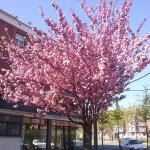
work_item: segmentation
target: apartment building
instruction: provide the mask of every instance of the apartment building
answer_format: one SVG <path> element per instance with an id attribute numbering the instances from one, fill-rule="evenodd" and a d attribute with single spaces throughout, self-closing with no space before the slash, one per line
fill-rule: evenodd
<path id="1" fill-rule="evenodd" d="M 146 127 L 144 122 L 141 122 L 140 117 L 139 119 L 136 115 L 135 117 L 135 112 L 136 112 L 134 108 L 129 109 L 125 110 L 124 109 L 124 114 L 125 114 L 122 120 L 119 121 L 119 128 L 118 126 L 117 119 L 116 122 L 113 118 L 113 116 L 110 116 L 109 120 L 110 124 L 103 124 L 103 128 L 102 129 L 101 124 L 98 129 L 98 140 L 101 140 L 103 135 L 103 139 L 106 140 L 113 140 L 117 141 L 118 139 L 118 134 L 119 132 L 119 137 L 120 139 L 125 138 L 130 138 L 137 139 L 141 141 L 146 141 L 147 136 L 146 133 Z M 149 132 L 149 138 L 150 136 L 150 119 L 147 123 L 147 127 Z"/>
<path id="2" fill-rule="evenodd" d="M 122 124 L 120 125 L 119 130 L 119 137 L 122 138 L 131 138 L 135 139 L 144 140 L 146 139 L 146 130 L 145 123 L 144 123 L 139 120 L 135 120 L 135 114 L 134 112 L 130 112 L 128 115 L 128 119 Z M 115 126 L 113 129 L 113 134 L 115 138 L 117 138 L 118 132 L 118 126 Z M 150 120 L 147 124 L 149 129 L 150 129 Z"/>
<path id="3" fill-rule="evenodd" d="M 58 147 L 61 150 L 71 150 L 72 146 L 72 141 L 76 140 L 77 136 L 82 136 L 82 128 L 76 124 L 71 122 L 67 118 L 63 117 L 62 118 L 59 114 L 52 112 L 42 118 L 36 111 L 36 107 L 32 106 L 28 107 L 20 103 L 17 109 L 13 107 L 13 103 L 8 102 L 0 98 L 0 149 L 5 150 L 24 150 L 37 149 L 38 147 L 42 149 L 50 150 L 54 147 Z M 18 20 L 18 17 L 15 17 L 0 9 L 0 37 L 6 36 L 5 30 L 7 27 L 8 32 L 12 39 L 14 39 L 16 43 L 21 46 L 25 46 L 29 38 L 27 33 L 34 34 L 31 27 L 22 22 Z M 4 60 L 0 58 L 0 68 L 9 68 L 9 65 Z"/>

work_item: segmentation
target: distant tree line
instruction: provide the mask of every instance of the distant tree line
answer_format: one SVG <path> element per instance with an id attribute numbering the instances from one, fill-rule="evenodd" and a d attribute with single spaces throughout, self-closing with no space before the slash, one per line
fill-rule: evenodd
<path id="1" fill-rule="evenodd" d="M 113 142 L 114 138 L 113 132 L 115 126 L 118 130 L 117 136 L 119 144 L 120 147 L 120 141 L 119 135 L 120 131 L 119 130 L 122 126 L 125 133 L 126 132 L 125 129 L 127 125 L 127 124 L 131 123 L 134 125 L 135 129 L 135 135 L 136 139 L 138 138 L 137 133 L 139 133 L 139 123 L 144 123 L 144 131 L 146 135 L 146 142 L 148 147 L 148 143 L 150 132 L 150 125 L 149 127 L 150 119 L 150 94 L 147 89 L 148 88 L 144 87 L 145 90 L 144 91 L 141 97 L 138 94 L 138 103 L 133 106 L 130 106 L 127 108 L 126 109 L 120 106 L 118 101 L 115 102 L 115 108 L 112 110 L 108 110 L 103 113 L 103 117 L 99 120 L 98 125 L 100 127 L 106 128 L 105 129 L 105 133 L 107 133 Z"/>

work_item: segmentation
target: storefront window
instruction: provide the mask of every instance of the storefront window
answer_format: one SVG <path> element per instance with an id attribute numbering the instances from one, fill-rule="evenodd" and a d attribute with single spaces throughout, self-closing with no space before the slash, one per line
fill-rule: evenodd
<path id="1" fill-rule="evenodd" d="M 83 132 L 82 128 L 80 128 L 76 125 L 78 124 L 73 124 L 69 122 L 54 120 L 52 122 L 51 138 L 51 142 L 54 146 L 52 147 L 58 148 L 60 150 L 72 150 L 82 148 L 83 150 Z"/>
<path id="2" fill-rule="evenodd" d="M 71 148 L 72 150 L 77 149 L 83 149 L 84 148 L 83 141 L 83 132 L 82 128 L 72 127 L 71 130 Z"/>
<path id="3" fill-rule="evenodd" d="M 79 148 L 83 148 L 83 133 L 82 129 L 75 125 L 70 124 L 70 122 L 64 121 L 52 120 L 51 133 L 51 145 L 52 150 L 54 150 L 54 148 L 57 148 L 57 150 L 73 150 Z M 46 136 L 47 130 L 47 124 L 46 120 L 41 121 L 40 119 L 34 118 L 23 118 L 22 135 L 22 137 L 21 150 L 33 150 L 37 149 L 44 150 L 46 149 L 46 142 L 47 134 Z"/>
<path id="4" fill-rule="evenodd" d="M 57 147 L 60 147 L 58 148 L 63 149 L 64 144 L 63 141 L 63 127 L 58 126 L 57 129 Z"/>
<path id="5" fill-rule="evenodd" d="M 77 128 L 76 129 L 76 138 L 79 139 L 83 139 L 83 128 L 79 127 Z"/>
<path id="6" fill-rule="evenodd" d="M 64 127 L 64 147 L 66 148 L 63 148 L 69 150 L 69 138 L 68 127 Z"/>
<path id="7" fill-rule="evenodd" d="M 45 150 L 46 146 L 46 132 L 47 134 L 46 120 L 42 120 L 34 118 L 24 118 L 24 121 L 22 131 L 22 137 L 21 150 L 34 150 L 38 149 Z"/>
<path id="8" fill-rule="evenodd" d="M 57 145 L 57 135 L 56 137 L 57 133 L 57 126 L 52 126 L 51 135 L 51 145 L 53 145 L 53 147 Z"/>
<path id="9" fill-rule="evenodd" d="M 51 145 L 55 145 L 52 147 L 55 147 L 56 149 L 56 147 L 60 149 L 63 149 L 64 145 L 63 131 L 63 127 L 61 126 L 52 126 L 52 130 L 51 141 Z"/>
<path id="10" fill-rule="evenodd" d="M 71 128 L 71 141 L 74 142 L 72 141 L 76 140 L 76 128 Z"/>

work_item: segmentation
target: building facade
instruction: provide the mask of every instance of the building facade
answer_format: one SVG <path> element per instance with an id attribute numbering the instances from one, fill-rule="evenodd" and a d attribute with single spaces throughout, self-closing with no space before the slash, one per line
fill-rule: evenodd
<path id="1" fill-rule="evenodd" d="M 139 120 L 135 120 L 135 113 L 133 109 L 133 113 L 132 111 L 130 112 L 129 112 L 127 120 L 125 120 L 125 122 L 120 125 L 119 130 L 119 135 L 120 139 L 123 138 L 130 138 L 137 139 L 141 141 L 145 141 L 146 139 L 146 128 L 145 123 L 144 123 Z M 117 137 L 118 133 L 118 128 L 116 125 L 113 129 L 113 134 L 115 138 Z M 150 128 L 150 121 L 147 122 L 148 128 L 149 130 Z"/>
<path id="2" fill-rule="evenodd" d="M 70 150 L 74 148 L 74 140 L 82 138 L 83 134 L 82 133 L 82 128 L 76 124 L 69 121 L 67 118 L 63 117 L 56 113 L 52 112 L 42 118 L 36 111 L 36 107 L 32 106 L 28 107 L 20 103 L 17 109 L 13 107 L 13 103 L 7 102 L 0 98 L 0 149 L 5 150 L 32 150 L 40 148 L 40 149 L 49 150 L 56 148 L 60 150 Z M 11 38 L 15 40 L 16 44 L 24 47 L 28 39 L 28 34 L 26 33 L 34 34 L 31 27 L 18 20 L 18 18 L 11 15 L 0 9 L 0 38 L 7 36 L 5 31 L 7 27 L 8 31 Z M 0 58 L 0 69 L 3 68 L 9 69 L 9 65 L 5 61 Z"/>

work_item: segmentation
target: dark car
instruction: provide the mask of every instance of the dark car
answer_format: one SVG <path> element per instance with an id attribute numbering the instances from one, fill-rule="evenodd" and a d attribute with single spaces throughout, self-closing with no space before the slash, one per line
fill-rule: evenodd
<path id="1" fill-rule="evenodd" d="M 84 146 L 83 139 L 76 139 L 72 141 L 72 149 L 75 150 L 83 150 L 84 148 Z"/>
<path id="2" fill-rule="evenodd" d="M 30 145 L 29 142 L 24 141 L 22 142 L 21 143 L 21 149 L 24 150 L 29 150 Z"/>

